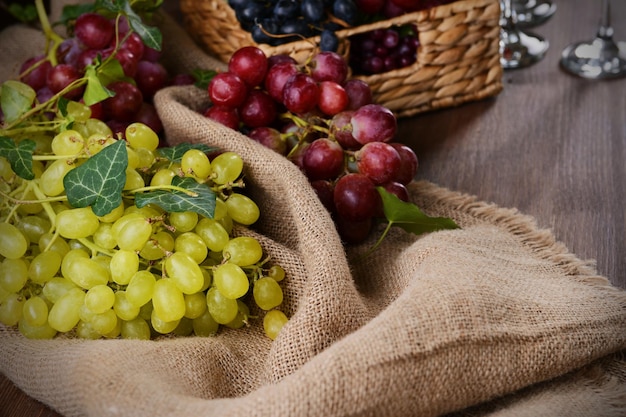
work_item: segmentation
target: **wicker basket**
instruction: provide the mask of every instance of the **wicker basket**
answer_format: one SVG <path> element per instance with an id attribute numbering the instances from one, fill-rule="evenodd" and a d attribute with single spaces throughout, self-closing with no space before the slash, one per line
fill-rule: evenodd
<path id="1" fill-rule="evenodd" d="M 415 63 L 407 67 L 379 74 L 353 77 L 363 80 L 369 84 L 374 94 L 374 101 L 391 109 L 399 118 L 423 112 L 456 105 L 496 95 L 502 90 L 502 69 L 499 61 L 500 11 L 499 0 L 458 0 L 452 3 L 425 10 L 406 14 L 395 18 L 337 31 L 340 42 L 339 52 L 345 56 L 349 53 L 349 36 L 377 29 L 408 24 L 416 24 L 420 43 Z M 319 41 L 317 37 L 276 46 L 255 43 L 249 33 L 241 28 L 234 13 L 225 0 L 180 0 L 180 6 L 186 27 L 190 34 L 209 53 L 226 62 L 237 48 L 249 45 L 257 45 L 268 55 L 288 53 L 301 63 L 314 52 Z"/>

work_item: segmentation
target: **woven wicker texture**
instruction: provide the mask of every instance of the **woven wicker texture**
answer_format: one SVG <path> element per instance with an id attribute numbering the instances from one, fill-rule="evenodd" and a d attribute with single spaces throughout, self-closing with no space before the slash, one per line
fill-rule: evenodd
<path id="1" fill-rule="evenodd" d="M 337 32 L 340 42 L 339 53 L 345 56 L 349 53 L 349 37 L 376 29 L 406 24 L 414 24 L 418 27 L 420 45 L 416 62 L 408 67 L 380 74 L 356 77 L 368 83 L 372 89 L 375 101 L 395 112 L 398 117 L 404 117 L 431 110 L 448 107 L 497 95 L 501 90 L 502 69 L 499 62 L 499 23 L 500 9 L 498 0 L 460 0 L 452 3 L 386 20 L 347 29 Z M 186 28 L 195 40 L 203 46 L 206 51 L 226 62 L 237 48 L 249 45 L 257 45 L 267 54 L 289 54 L 302 63 L 315 52 L 319 37 L 315 37 L 274 47 L 264 44 L 256 44 L 248 33 L 241 28 L 233 11 L 224 0 L 180 0 L 180 6 L 184 16 Z"/>

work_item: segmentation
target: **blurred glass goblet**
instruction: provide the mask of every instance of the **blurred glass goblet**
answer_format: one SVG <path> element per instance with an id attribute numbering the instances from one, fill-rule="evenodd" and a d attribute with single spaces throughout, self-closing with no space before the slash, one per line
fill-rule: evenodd
<path id="1" fill-rule="evenodd" d="M 556 6 L 551 0 L 512 0 L 512 6 L 516 13 L 517 17 L 517 25 L 522 28 L 537 26 L 546 22 L 556 11 Z"/>
<path id="2" fill-rule="evenodd" d="M 500 63 L 504 69 L 510 69 L 527 67 L 537 62 L 543 58 L 549 46 L 549 42 L 541 36 L 528 32 L 522 31 L 517 25 L 517 16 L 515 11 L 512 6 L 512 0 L 500 0 L 501 7 L 500 34 Z"/>

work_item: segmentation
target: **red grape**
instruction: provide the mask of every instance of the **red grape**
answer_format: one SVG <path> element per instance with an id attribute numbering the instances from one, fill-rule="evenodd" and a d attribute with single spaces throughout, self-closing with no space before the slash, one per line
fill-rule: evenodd
<path id="1" fill-rule="evenodd" d="M 239 128 L 240 119 L 236 109 L 233 109 L 228 107 L 224 107 L 217 105 L 213 105 L 205 111 L 204 115 L 209 118 L 235 130 Z"/>
<path id="2" fill-rule="evenodd" d="M 114 96 L 108 98 L 102 102 L 105 115 L 114 120 L 124 122 L 130 122 L 134 120 L 135 115 L 141 108 L 143 101 L 143 97 L 141 91 L 134 85 L 126 81 L 117 81 L 108 85 L 107 88 L 114 92 Z"/>
<path id="3" fill-rule="evenodd" d="M 20 68 L 20 80 L 31 87 L 35 90 L 38 90 L 46 85 L 47 81 L 47 74 L 52 68 L 51 62 L 42 55 L 41 55 L 27 59 Z"/>
<path id="4" fill-rule="evenodd" d="M 279 62 L 272 66 L 268 72 L 264 82 L 264 87 L 271 97 L 278 102 L 282 103 L 284 86 L 291 77 L 298 73 L 298 69 L 295 62 L 284 61 L 286 62 Z"/>
<path id="5" fill-rule="evenodd" d="M 414 178 L 416 174 L 418 166 L 418 159 L 414 151 L 409 146 L 397 142 L 389 144 L 398 152 L 401 159 L 401 164 L 394 179 L 396 181 L 405 185 L 410 183 Z"/>
<path id="6" fill-rule="evenodd" d="M 334 179 L 342 173 L 345 165 L 344 160 L 344 154 L 343 150 L 339 144 L 326 138 L 314 140 L 303 155 L 303 167 L 307 176 L 311 180 L 327 180 Z"/>
<path id="7" fill-rule="evenodd" d="M 397 121 L 393 113 L 385 107 L 377 104 L 369 104 L 357 109 L 351 119 L 353 130 L 352 134 L 359 143 L 364 144 L 375 141 L 382 142 L 388 142 L 394 137 L 397 129 Z"/>
<path id="8" fill-rule="evenodd" d="M 283 91 L 283 102 L 288 110 L 296 114 L 303 114 L 311 111 L 316 108 L 319 98 L 319 88 L 317 83 L 310 75 L 302 73 L 298 73 L 289 78 L 289 79 L 285 84 Z"/>
<path id="9" fill-rule="evenodd" d="M 363 174 L 369 177 L 374 183 L 378 185 L 386 183 L 397 177 L 401 164 L 401 157 L 392 145 L 382 142 L 371 142 L 366 144 L 359 150 L 355 153 L 358 171 Z"/>
<path id="10" fill-rule="evenodd" d="M 115 29 L 113 23 L 105 17 L 96 13 L 82 13 L 76 20 L 74 31 L 75 36 L 85 45 L 89 48 L 96 49 L 101 49 L 109 45 L 115 34 Z"/>
<path id="11" fill-rule="evenodd" d="M 264 127 L 258 127 L 249 132 L 248 136 L 254 140 L 271 149 L 280 154 L 285 155 L 287 152 L 287 144 L 285 139 L 284 139 L 279 131 L 271 127 Z"/>
<path id="12" fill-rule="evenodd" d="M 277 113 L 276 105 L 273 99 L 265 92 L 261 90 L 256 89 L 251 91 L 239 109 L 241 121 L 247 126 L 252 128 L 271 125 L 274 121 L 276 119 Z"/>
<path id="13" fill-rule="evenodd" d="M 57 64 L 48 71 L 46 79 L 46 84 L 54 94 L 58 93 L 80 78 L 81 76 L 77 70 L 73 66 L 66 64 Z M 77 99 L 83 95 L 84 87 L 79 88 L 75 88 L 65 94 L 64 97 L 72 100 Z"/>
<path id="14" fill-rule="evenodd" d="M 374 183 L 365 175 L 358 173 L 350 173 L 341 177 L 335 185 L 333 196 L 336 209 L 339 216 L 348 221 L 361 222 L 376 216 L 380 212 L 382 205 L 382 201 L 380 195 L 376 189 Z"/>
<path id="15" fill-rule="evenodd" d="M 210 82 L 208 88 L 209 97 L 214 104 L 225 107 L 236 108 L 243 104 L 247 97 L 248 93 L 248 88 L 243 80 L 236 74 L 229 72 L 222 72 L 213 77 Z"/>
<path id="16" fill-rule="evenodd" d="M 255 87 L 261 84 L 265 78 L 268 66 L 267 58 L 262 50 L 254 46 L 248 46 L 240 48 L 234 52 L 229 61 L 228 66 L 228 71 L 238 75 L 249 87 Z"/>
<path id="17" fill-rule="evenodd" d="M 318 108 L 325 114 L 331 116 L 341 112 L 347 107 L 349 99 L 345 89 L 337 83 L 333 81 L 324 81 L 319 84 L 319 93 Z"/>
<path id="18" fill-rule="evenodd" d="M 348 67 L 345 60 L 340 55 L 335 52 L 327 51 L 322 51 L 314 56 L 309 64 L 312 78 L 318 82 L 325 81 L 333 81 L 339 84 L 344 83 L 347 77 L 348 71 Z"/>

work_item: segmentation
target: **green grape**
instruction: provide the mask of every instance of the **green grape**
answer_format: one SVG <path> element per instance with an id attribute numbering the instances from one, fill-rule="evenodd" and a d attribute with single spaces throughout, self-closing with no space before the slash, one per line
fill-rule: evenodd
<path id="1" fill-rule="evenodd" d="M 69 279 L 77 285 L 85 289 L 89 289 L 97 285 L 104 285 L 108 283 L 110 277 L 110 273 L 104 266 L 94 259 L 77 256 L 68 262 L 66 270 L 63 274 L 65 278 Z M 62 265 L 65 263 L 65 257 Z"/>
<path id="2" fill-rule="evenodd" d="M 121 217 L 124 213 L 125 207 L 123 201 L 120 205 L 115 208 L 108 213 L 103 216 L 98 216 L 99 221 L 102 223 L 113 223 Z"/>
<path id="3" fill-rule="evenodd" d="M 28 139 L 33 141 L 36 145 L 35 146 L 34 153 L 39 155 L 44 154 L 48 154 L 52 153 L 51 142 L 55 133 L 43 132 L 34 132 L 28 136 Z"/>
<path id="4" fill-rule="evenodd" d="M 133 218 L 126 222 L 115 236 L 118 246 L 121 250 L 132 251 L 138 251 L 142 249 L 152 234 L 152 226 L 150 222 L 140 217 Z"/>
<path id="5" fill-rule="evenodd" d="M 190 336 L 193 332 L 193 328 L 192 319 L 186 318 L 188 317 L 184 317 L 182 318 L 181 318 L 178 324 L 175 329 L 171 332 L 174 335 L 182 337 Z"/>
<path id="6" fill-rule="evenodd" d="M 139 158 L 139 169 L 145 169 L 150 168 L 154 163 L 156 159 L 155 151 L 144 148 L 137 148 L 136 151 Z"/>
<path id="7" fill-rule="evenodd" d="M 113 330 L 109 332 L 102 335 L 103 336 L 108 339 L 116 339 L 120 337 L 122 325 L 123 320 L 119 319 L 119 316 L 115 326 Z"/>
<path id="8" fill-rule="evenodd" d="M 175 243 L 174 250 L 177 252 L 182 252 L 188 255 L 198 264 L 202 263 L 208 254 L 208 249 L 202 238 L 194 232 L 184 232 L 175 239 Z"/>
<path id="9" fill-rule="evenodd" d="M 93 118 L 89 118 L 85 123 L 88 132 L 88 136 L 82 135 L 89 138 L 89 137 L 96 134 L 101 135 L 112 138 L 113 134 L 111 129 L 104 121 Z"/>
<path id="10" fill-rule="evenodd" d="M 15 259 L 23 257 L 28 247 L 28 240 L 24 234 L 15 226 L 9 223 L 4 222 L 0 222 L 0 255 L 6 258 Z"/>
<path id="11" fill-rule="evenodd" d="M 204 278 L 204 283 L 202 288 L 201 291 L 205 291 L 209 288 L 212 283 L 212 271 L 205 268 L 201 268 L 202 273 Z M 217 263 L 214 264 L 217 265 Z"/>
<path id="12" fill-rule="evenodd" d="M 59 270 L 61 266 L 63 256 L 58 251 L 48 251 L 40 253 L 34 257 L 29 266 L 28 273 L 29 278 L 35 283 L 42 284 L 53 278 Z"/>
<path id="13" fill-rule="evenodd" d="M 237 154 L 233 152 L 225 152 L 215 157 L 211 162 L 211 166 L 213 174 L 213 181 L 218 184 L 225 184 L 233 182 L 241 175 L 244 163 L 241 157 Z"/>
<path id="14" fill-rule="evenodd" d="M 151 324 L 153 329 L 157 332 L 163 334 L 167 334 L 173 332 L 176 328 L 180 322 L 180 319 L 170 321 L 166 321 L 160 317 L 154 309 L 151 316 Z"/>
<path id="15" fill-rule="evenodd" d="M 20 320 L 22 316 L 23 308 L 25 301 L 24 297 L 19 294 L 15 293 L 11 293 L 4 301 L 0 306 L 0 323 L 1 323 L 7 326 L 13 326 L 17 324 Z"/>
<path id="16" fill-rule="evenodd" d="M 58 156 L 73 156 L 78 154 L 83 151 L 85 144 L 85 140 L 81 134 L 78 131 L 69 129 L 61 132 L 54 136 L 51 143 L 52 152 Z"/>
<path id="17" fill-rule="evenodd" d="M 69 243 L 68 245 L 67 241 L 57 235 L 54 235 L 50 233 L 44 233 L 39 240 L 38 245 L 41 252 L 48 251 L 56 251 L 64 257 L 70 250 Z"/>
<path id="18" fill-rule="evenodd" d="M 117 245 L 117 241 L 115 237 L 112 232 L 112 225 L 109 223 L 103 223 L 101 222 L 98 228 L 92 237 L 94 243 L 100 247 L 104 249 L 114 249 Z"/>
<path id="19" fill-rule="evenodd" d="M 140 307 L 140 312 L 139 317 L 143 318 L 144 320 L 149 321 L 153 310 L 153 306 L 152 301 L 149 302 Z"/>
<path id="20" fill-rule="evenodd" d="M 25 301 L 23 305 L 22 316 L 21 320 L 26 321 L 30 326 L 34 327 L 38 327 L 42 326 L 47 323 L 48 317 L 48 306 L 45 300 L 38 296 L 33 296 Z"/>
<path id="21" fill-rule="evenodd" d="M 94 330 L 103 335 L 108 334 L 114 331 L 118 323 L 118 318 L 115 311 L 113 309 L 109 309 L 102 313 L 95 314 L 90 323 Z"/>
<path id="22" fill-rule="evenodd" d="M 167 275 L 177 287 L 182 292 L 186 294 L 192 294 L 201 290 L 205 280 L 200 267 L 190 256 L 182 252 L 175 252 L 165 259 L 164 266 Z"/>
<path id="23" fill-rule="evenodd" d="M 72 117 L 75 122 L 85 122 L 90 119 L 92 112 L 90 107 L 82 103 L 75 101 L 70 100 L 67 103 L 66 109 L 67 115 Z"/>
<path id="24" fill-rule="evenodd" d="M 81 249 L 85 251 L 86 252 L 90 252 L 90 249 L 86 246 L 79 240 L 77 239 L 71 239 L 67 241 L 67 242 L 70 248 L 70 250 Z"/>
<path id="25" fill-rule="evenodd" d="M 11 167 L 11 165 L 9 161 L 4 157 L 0 157 L 0 178 L 1 178 L 7 182 L 9 182 L 15 174 Z"/>
<path id="26" fill-rule="evenodd" d="M 76 164 L 72 163 L 68 160 L 64 159 L 59 159 L 51 163 L 46 169 L 38 180 L 41 191 L 48 196 L 52 197 L 62 194 L 65 190 L 63 179 L 67 173 L 76 167 Z"/>
<path id="27" fill-rule="evenodd" d="M 245 295 L 249 289 L 249 280 L 246 274 L 241 267 L 233 263 L 227 262 L 216 267 L 213 273 L 213 283 L 224 297 L 231 299 L 236 299 Z"/>
<path id="28" fill-rule="evenodd" d="M 174 227 L 176 231 L 182 233 L 192 231 L 196 226 L 198 222 L 198 213 L 191 211 L 184 211 L 182 212 L 173 212 L 169 214 L 169 221 L 170 225 Z"/>
<path id="29" fill-rule="evenodd" d="M 97 216 L 93 212 L 90 206 L 82 208 L 77 208 L 65 210 L 57 214 L 56 219 L 56 227 L 59 234 L 68 239 L 78 239 L 87 237 L 93 235 L 99 227 L 99 221 Z"/>
<path id="30" fill-rule="evenodd" d="M 137 317 L 133 319 L 128 321 L 122 321 L 121 326 L 121 337 L 124 339 L 150 340 L 151 334 L 150 327 L 146 320 L 141 317 Z"/>
<path id="31" fill-rule="evenodd" d="M 152 301 L 155 314 L 165 322 L 174 322 L 179 320 L 185 315 L 185 304 L 184 295 L 174 282 L 169 278 L 162 278 L 155 283 Z"/>
<path id="32" fill-rule="evenodd" d="M 0 304 L 6 300 L 11 293 L 5 290 L 0 286 Z"/>
<path id="33" fill-rule="evenodd" d="M 79 312 L 79 320 L 83 322 L 90 323 L 95 316 L 97 314 L 91 310 L 84 304 L 80 307 Z"/>
<path id="34" fill-rule="evenodd" d="M 78 258 L 82 258 L 89 259 L 89 253 L 82 249 L 74 249 L 69 251 L 63 258 L 61 265 L 61 274 L 65 277 L 69 279 L 70 271 L 73 266 L 73 264 Z"/>
<path id="35" fill-rule="evenodd" d="M 156 150 L 159 144 L 159 136 L 148 126 L 140 122 L 136 122 L 130 124 L 125 130 L 125 138 L 134 149 L 144 148 L 153 151 Z"/>
<path id="36" fill-rule="evenodd" d="M 26 260 L 22 258 L 17 259 L 5 258 L 0 265 L 0 286 L 6 291 L 12 293 L 16 293 L 23 289 L 28 279 L 28 270 L 29 266 Z"/>
<path id="37" fill-rule="evenodd" d="M 49 281 L 44 284 L 42 291 L 43 296 L 52 303 L 54 304 L 72 289 L 78 289 L 78 286 L 69 280 L 65 278 L 59 277 L 55 277 Z"/>
<path id="38" fill-rule="evenodd" d="M 131 320 L 135 318 L 139 315 L 140 308 L 129 301 L 126 296 L 126 291 L 120 290 L 115 292 L 115 301 L 113 307 L 113 309 L 119 318 L 126 321 Z"/>
<path id="39" fill-rule="evenodd" d="M 196 336 L 203 337 L 207 337 L 215 335 L 219 329 L 219 325 L 207 309 L 202 315 L 192 320 L 193 330 Z"/>
<path id="40" fill-rule="evenodd" d="M 196 318 L 202 315 L 207 309 L 206 297 L 203 292 L 198 292 L 193 294 L 184 294 L 185 302 L 185 313 L 184 317 L 192 319 Z"/>
<path id="41" fill-rule="evenodd" d="M 23 217 L 17 225 L 17 227 L 31 243 L 38 243 L 40 238 L 51 229 L 51 225 L 50 221 L 39 216 L 32 215 Z"/>
<path id="42" fill-rule="evenodd" d="M 263 251 L 261 245 L 256 238 L 244 236 L 239 237 L 235 237 L 228 242 L 222 250 L 223 254 L 229 262 L 241 266 L 247 266 L 255 264 L 260 261 L 263 255 Z"/>
<path id="43" fill-rule="evenodd" d="M 127 155 L 128 163 L 127 167 L 128 169 L 132 169 L 134 170 L 138 168 L 139 164 L 139 157 L 135 150 L 133 148 L 127 147 Z"/>
<path id="44" fill-rule="evenodd" d="M 151 261 L 157 260 L 163 258 L 167 252 L 170 252 L 174 250 L 175 239 L 168 231 L 160 231 L 155 234 L 154 233 L 141 250 L 139 254 L 143 259 Z"/>
<path id="45" fill-rule="evenodd" d="M 24 201 L 29 201 L 29 203 L 20 204 L 18 207 L 18 213 L 25 215 L 42 213 L 43 209 L 43 204 L 31 202 L 38 200 L 34 192 L 31 190 L 21 196 Z"/>
<path id="46" fill-rule="evenodd" d="M 162 168 L 155 173 L 151 179 L 150 184 L 152 186 L 166 186 L 171 185 L 172 179 L 177 175 L 173 170 L 166 168 Z"/>
<path id="47" fill-rule="evenodd" d="M 275 340 L 285 324 L 288 322 L 288 318 L 282 311 L 278 310 L 269 310 L 265 315 L 263 321 L 264 332 L 270 339 Z"/>
<path id="48" fill-rule="evenodd" d="M 238 312 L 237 300 L 225 297 L 216 287 L 211 287 L 207 292 L 206 296 L 208 309 L 214 320 L 220 324 L 226 324 L 234 320 Z"/>
<path id="49" fill-rule="evenodd" d="M 213 219 L 203 218 L 196 224 L 195 233 L 200 236 L 209 250 L 213 252 L 221 252 L 230 239 L 229 233 L 224 228 L 220 222 Z"/>
<path id="50" fill-rule="evenodd" d="M 111 279 L 116 283 L 122 285 L 127 285 L 130 281 L 131 277 L 138 271 L 139 265 L 139 257 L 135 251 L 119 250 L 112 255 L 110 263 L 110 269 Z"/>
<path id="51" fill-rule="evenodd" d="M 268 276 L 278 282 L 282 281 L 285 277 L 286 274 L 284 268 L 279 265 L 274 265 L 269 268 L 268 272 Z"/>
<path id="52" fill-rule="evenodd" d="M 222 200 L 218 198 L 216 201 L 215 209 L 213 219 L 217 220 L 221 220 L 228 216 L 228 210 L 225 202 Z"/>
<path id="53" fill-rule="evenodd" d="M 47 340 L 51 339 L 55 337 L 58 332 L 50 326 L 47 322 L 40 326 L 33 326 L 29 324 L 26 320 L 20 320 L 18 324 L 18 329 L 26 338 L 31 339 Z"/>
<path id="54" fill-rule="evenodd" d="M 196 149 L 190 149 L 184 153 L 181 159 L 181 168 L 185 176 L 190 176 L 205 180 L 211 173 L 211 164 L 206 154 L 200 150 Z"/>
<path id="55" fill-rule="evenodd" d="M 230 328 L 237 329 L 243 327 L 248 324 L 248 319 L 250 315 L 249 307 L 241 300 L 237 300 L 238 308 L 239 310 L 234 320 L 225 325 Z"/>
<path id="56" fill-rule="evenodd" d="M 230 236 L 233 230 L 233 219 L 229 216 L 228 215 L 219 220 L 219 221 L 222 226 L 226 231 Z"/>
<path id="57" fill-rule="evenodd" d="M 262 310 L 269 310 L 281 304 L 283 300 L 283 292 L 278 282 L 271 278 L 267 277 L 263 277 L 255 282 L 253 286 L 253 296 L 256 303 Z"/>
<path id="58" fill-rule="evenodd" d="M 93 133 L 88 136 L 86 141 L 88 154 L 92 156 L 96 154 L 109 145 L 116 142 L 116 139 L 113 138 L 111 133 L 107 134 L 99 133 Z M 88 125 L 95 119 L 90 119 L 87 123 Z M 95 124 L 91 127 L 98 128 Z M 88 130 L 90 126 L 87 126 Z"/>
<path id="59" fill-rule="evenodd" d="M 103 336 L 94 329 L 91 323 L 80 320 L 76 326 L 76 334 L 79 338 L 89 340 L 95 340 L 99 339 Z"/>
<path id="60" fill-rule="evenodd" d="M 133 190 L 145 187 L 145 182 L 143 178 L 139 172 L 134 169 L 130 168 L 126 170 L 126 181 L 123 190 Z"/>
<path id="61" fill-rule="evenodd" d="M 115 300 L 115 294 L 112 288 L 105 284 L 92 286 L 86 293 L 85 300 L 85 305 L 88 309 L 96 314 L 101 314 L 113 307 Z"/>
<path id="62" fill-rule="evenodd" d="M 141 213 L 136 211 L 127 213 L 126 214 L 126 210 L 123 215 L 118 218 L 113 222 L 111 231 L 114 236 L 117 236 L 125 225 L 130 221 L 136 218 L 145 219 Z"/>
<path id="63" fill-rule="evenodd" d="M 259 208 L 255 202 L 247 196 L 237 193 L 232 193 L 225 202 L 227 207 L 229 217 L 234 221 L 243 225 L 250 225 L 256 222 L 260 216 L 260 212 Z"/>
<path id="64" fill-rule="evenodd" d="M 155 276 L 150 271 L 142 270 L 135 273 L 130 280 L 126 289 L 126 297 L 128 301 L 138 307 L 140 307 L 149 302 L 152 298 L 154 287 L 156 280 Z"/>
<path id="65" fill-rule="evenodd" d="M 65 293 L 52 307 L 49 312 L 48 322 L 51 327 L 59 332 L 68 332 L 78 324 L 79 320 L 79 309 L 84 303 L 85 294 L 83 290 L 78 288 L 74 288 Z"/>

